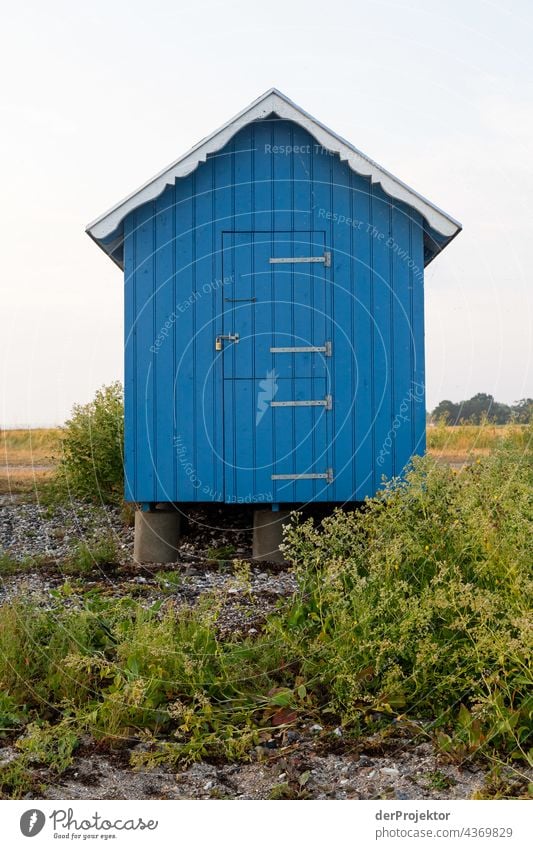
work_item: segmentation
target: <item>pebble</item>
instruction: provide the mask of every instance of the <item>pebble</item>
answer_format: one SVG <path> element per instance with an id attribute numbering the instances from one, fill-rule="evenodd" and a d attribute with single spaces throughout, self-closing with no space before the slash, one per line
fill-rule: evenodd
<path id="1" fill-rule="evenodd" d="M 397 777 L 400 774 L 398 769 L 394 767 L 390 768 L 388 767 L 382 767 L 379 771 L 383 774 Z"/>
<path id="2" fill-rule="evenodd" d="M 118 550 L 128 559 L 133 542 L 133 529 L 125 526 L 119 509 L 108 505 L 96 506 L 73 501 L 67 506 L 57 506 L 50 510 L 36 503 L 23 501 L 9 495 L 0 495 L 0 551 L 4 550 L 16 559 L 42 556 L 61 560 L 70 554 L 74 545 L 81 540 L 87 540 L 97 536 L 112 533 Z"/>
<path id="3" fill-rule="evenodd" d="M 133 555 L 133 529 L 125 525 L 119 508 L 105 506 L 99 507 L 72 501 L 68 506 L 56 506 L 53 510 L 7 495 L 0 495 L 0 552 L 7 551 L 15 559 L 44 556 L 55 569 L 44 570 L 40 566 L 11 575 L 2 576 L 0 583 L 0 601 L 12 601 L 17 597 L 31 597 L 34 604 L 48 610 L 59 604 L 76 609 L 82 604 L 83 589 L 105 585 L 106 592 L 121 597 L 129 593 L 129 588 L 142 587 L 142 595 L 135 596 L 145 609 L 160 599 L 177 606 L 193 604 L 204 593 L 214 592 L 222 595 L 223 603 L 217 626 L 221 634 L 258 634 L 267 613 L 274 608 L 278 599 L 292 594 L 296 589 L 296 578 L 288 571 L 267 572 L 264 565 L 250 564 L 250 582 L 245 594 L 235 583 L 235 576 L 231 567 L 222 569 L 208 562 L 208 550 L 241 541 L 238 547 L 245 556 L 251 557 L 250 516 L 224 511 L 191 511 L 187 534 L 183 536 L 175 566 L 169 567 L 181 574 L 180 581 L 170 581 L 156 575 L 157 569 L 145 570 L 139 565 L 136 574 L 110 574 L 108 570 L 101 569 L 96 581 L 84 579 L 82 588 L 73 590 L 65 597 L 57 598 L 53 593 L 69 579 L 61 567 L 72 553 L 77 542 L 112 533 L 121 564 L 130 566 Z M 232 523 L 232 528 L 220 527 Z"/>
<path id="4" fill-rule="evenodd" d="M 313 733 L 318 733 L 322 731 L 323 729 L 324 728 L 320 725 L 318 724 L 314 724 L 310 726 L 309 730 Z"/>
<path id="5" fill-rule="evenodd" d="M 301 739 L 301 735 L 296 731 L 292 730 L 288 730 L 287 733 L 287 742 L 289 743 L 293 743 L 297 742 Z"/>

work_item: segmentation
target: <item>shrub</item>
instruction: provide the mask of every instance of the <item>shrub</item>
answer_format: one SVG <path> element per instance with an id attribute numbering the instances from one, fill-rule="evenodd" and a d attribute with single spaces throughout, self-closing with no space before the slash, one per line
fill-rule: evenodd
<path id="1" fill-rule="evenodd" d="M 119 381 L 97 391 L 93 401 L 85 405 L 76 405 L 70 418 L 62 428 L 62 454 L 54 480 L 48 487 L 47 494 L 51 500 L 62 500 L 72 497 L 96 503 L 121 504 L 123 496 L 123 451 L 124 429 L 123 390 Z"/>
<path id="2" fill-rule="evenodd" d="M 286 546 L 299 576 L 300 590 L 288 620 L 292 652 L 301 647 L 301 674 L 325 695 L 329 706 L 347 722 L 358 723 L 364 714 L 404 714 L 441 728 L 439 739 L 443 748 L 468 754 L 482 746 L 497 746 L 517 757 L 526 756 L 526 739 L 531 730 L 531 670 L 532 628 L 527 604 L 533 588 L 531 569 L 533 549 L 533 469 L 531 449 L 523 451 L 506 442 L 491 455 L 458 473 L 427 458 L 416 458 L 404 481 L 393 481 L 360 512 L 346 513 L 338 510 L 317 528 L 309 521 L 288 528 Z"/>

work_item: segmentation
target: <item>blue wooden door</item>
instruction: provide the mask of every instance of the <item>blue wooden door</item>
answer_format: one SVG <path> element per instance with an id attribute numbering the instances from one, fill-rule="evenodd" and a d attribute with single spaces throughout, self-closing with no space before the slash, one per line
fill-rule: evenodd
<path id="1" fill-rule="evenodd" d="M 335 356 L 331 347 L 329 254 L 325 251 L 325 232 L 240 232 L 223 234 L 223 286 L 220 292 L 220 337 L 217 354 L 223 376 L 224 434 L 224 493 L 226 502 L 303 502 L 329 499 L 328 490 L 332 475 L 329 455 L 331 410 L 334 400 L 331 396 L 331 369 Z"/>

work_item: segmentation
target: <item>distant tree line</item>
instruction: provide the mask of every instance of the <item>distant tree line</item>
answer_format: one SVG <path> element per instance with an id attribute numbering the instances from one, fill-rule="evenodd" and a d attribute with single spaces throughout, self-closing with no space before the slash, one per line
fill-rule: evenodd
<path id="1" fill-rule="evenodd" d="M 444 421 L 450 425 L 458 425 L 462 423 L 479 424 L 486 420 L 496 424 L 521 423 L 528 423 L 533 417 L 533 398 L 524 398 L 512 405 L 497 402 L 492 395 L 484 393 L 477 393 L 471 399 L 458 402 L 447 400 L 441 401 L 433 411 L 431 415 L 431 422 Z"/>

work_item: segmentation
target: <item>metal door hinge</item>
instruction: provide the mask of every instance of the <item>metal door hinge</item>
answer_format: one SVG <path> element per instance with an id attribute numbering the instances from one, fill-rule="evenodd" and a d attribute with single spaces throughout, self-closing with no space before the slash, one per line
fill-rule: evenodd
<path id="1" fill-rule="evenodd" d="M 331 267 L 331 252 L 327 251 L 321 256 L 293 257 L 288 257 L 270 258 L 269 260 L 270 264 L 305 263 L 323 263 L 325 267 Z"/>
<path id="2" fill-rule="evenodd" d="M 302 407 L 321 406 L 328 410 L 332 410 L 332 395 L 327 394 L 323 400 L 305 400 L 297 401 L 299 400 L 285 401 L 270 401 L 272 407 Z"/>
<path id="3" fill-rule="evenodd" d="M 305 480 L 322 479 L 326 480 L 328 484 L 332 483 L 334 479 L 333 470 L 332 468 L 328 468 L 325 473 L 312 473 L 290 474 L 279 474 L 271 475 L 271 480 Z"/>
<path id="4" fill-rule="evenodd" d="M 332 357 L 332 347 L 330 341 L 326 341 L 323 346 L 308 346 L 286 347 L 270 347 L 270 353 L 323 353 L 328 357 Z"/>

